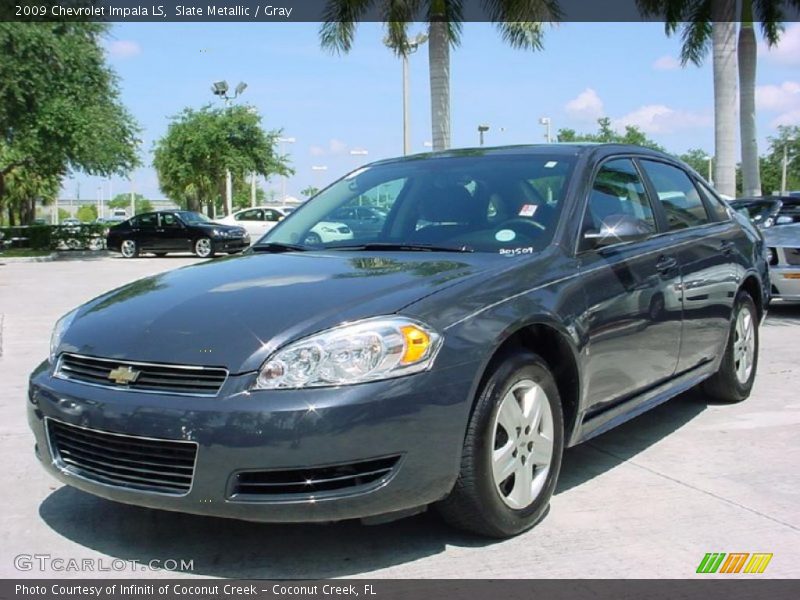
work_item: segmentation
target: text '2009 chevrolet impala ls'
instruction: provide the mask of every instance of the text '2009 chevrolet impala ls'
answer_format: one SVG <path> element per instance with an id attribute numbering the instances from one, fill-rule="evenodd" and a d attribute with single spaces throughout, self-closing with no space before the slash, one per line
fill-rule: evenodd
<path id="1" fill-rule="evenodd" d="M 749 395 L 758 365 L 758 329 L 770 292 L 763 240 L 755 227 L 729 209 L 696 173 L 668 156 L 636 147 L 612 145 L 548 145 L 457 151 L 377 162 L 338 180 L 275 227 L 243 256 L 208 262 L 143 279 L 94 299 L 60 319 L 53 332 L 50 358 L 31 375 L 28 408 L 38 456 L 48 471 L 67 484 L 109 499 L 148 507 L 266 522 L 330 521 L 350 518 L 389 519 L 434 505 L 450 523 L 488 536 L 509 536 L 531 527 L 543 515 L 557 482 L 564 448 L 582 442 L 697 384 L 718 400 L 737 402 Z M 374 206 L 380 225 L 354 229 L 353 239 L 324 242 L 309 234 L 318 223 L 351 206 Z"/>

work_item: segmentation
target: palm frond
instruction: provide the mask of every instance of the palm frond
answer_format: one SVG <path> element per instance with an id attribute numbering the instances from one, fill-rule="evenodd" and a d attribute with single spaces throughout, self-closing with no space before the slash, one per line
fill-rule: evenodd
<path id="1" fill-rule="evenodd" d="M 654 18 L 665 23 L 665 32 L 668 36 L 672 36 L 679 28 L 682 24 L 688 20 L 687 15 L 692 3 L 698 0 L 636 0 L 636 4 L 641 15 L 646 18 Z"/>
<path id="2" fill-rule="evenodd" d="M 383 6 L 382 21 L 383 19 L 386 29 L 386 34 L 385 43 L 398 56 L 402 56 L 408 53 L 409 47 L 407 33 L 409 23 L 413 21 L 418 13 L 421 4 L 421 0 L 386 0 Z"/>
<path id="3" fill-rule="evenodd" d="M 784 29 L 783 22 L 785 15 L 783 8 L 779 3 L 772 0 L 753 0 L 753 11 L 755 19 L 760 22 L 760 29 L 769 47 L 773 47 L 777 44 Z M 800 6 L 800 0 L 796 0 L 799 8 Z"/>
<path id="4" fill-rule="evenodd" d="M 683 25 L 682 33 L 681 63 L 684 66 L 690 62 L 699 66 L 703 61 L 708 52 L 711 43 L 712 31 L 712 0 L 696 0 L 688 11 L 688 20 Z"/>
<path id="5" fill-rule="evenodd" d="M 375 0 L 328 0 L 323 15 L 324 21 L 320 28 L 320 39 L 322 48 L 334 53 L 346 53 L 351 50 L 358 22 L 362 19 Z"/>
<path id="6" fill-rule="evenodd" d="M 524 22 L 502 22 L 496 24 L 503 40 L 515 49 L 543 50 L 543 34 L 544 24 L 541 22 L 522 21 Z"/>
<path id="7" fill-rule="evenodd" d="M 563 13 L 556 0 L 484 0 L 484 5 L 490 20 L 494 22 L 500 32 L 502 39 L 515 49 L 522 49 L 541 50 L 543 45 L 544 24 L 556 22 L 562 18 Z"/>

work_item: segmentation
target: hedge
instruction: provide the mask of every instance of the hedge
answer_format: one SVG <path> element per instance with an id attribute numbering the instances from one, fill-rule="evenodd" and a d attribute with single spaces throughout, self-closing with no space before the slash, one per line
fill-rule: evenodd
<path id="1" fill-rule="evenodd" d="M 68 248 L 73 249 L 81 249 L 90 247 L 90 243 L 93 239 L 104 238 L 108 227 L 101 224 L 82 224 L 80 225 L 44 225 L 9 227 L 0 227 L 0 232 L 4 233 L 3 242 L 11 242 L 12 247 L 39 249 L 43 250 Z"/>

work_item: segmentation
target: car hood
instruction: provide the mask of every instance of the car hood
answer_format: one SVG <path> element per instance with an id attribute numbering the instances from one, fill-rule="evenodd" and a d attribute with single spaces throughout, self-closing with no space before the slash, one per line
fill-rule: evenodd
<path id="1" fill-rule="evenodd" d="M 800 224 L 787 224 L 785 225 L 775 225 L 762 231 L 766 244 L 772 247 L 800 247 Z"/>
<path id="2" fill-rule="evenodd" d="M 341 252 L 253 254 L 198 264 L 140 280 L 92 300 L 78 309 L 75 319 L 65 333 L 60 350 L 107 358 L 192 365 L 223 366 L 235 373 L 255 370 L 272 351 L 289 341 L 349 321 L 395 312 L 422 298 L 487 270 L 498 260 L 493 255 Z"/>

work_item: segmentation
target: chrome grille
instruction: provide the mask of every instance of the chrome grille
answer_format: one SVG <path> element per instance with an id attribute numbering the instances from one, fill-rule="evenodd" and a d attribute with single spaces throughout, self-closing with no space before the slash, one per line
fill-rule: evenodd
<path id="1" fill-rule="evenodd" d="M 74 354 L 65 353 L 60 356 L 55 374 L 61 378 L 118 389 L 126 389 L 139 391 L 212 396 L 216 395 L 227 378 L 227 370 L 223 368 L 147 363 L 98 358 Z M 114 380 L 112 372 L 121 368 L 125 370 L 129 369 L 137 374 L 134 380 L 127 383 L 120 383 Z"/>
<path id="2" fill-rule="evenodd" d="M 399 456 L 387 457 L 331 466 L 278 470 L 246 471 L 237 473 L 232 480 L 232 485 L 229 496 L 244 499 L 255 496 L 282 496 L 291 498 L 316 496 L 327 493 L 346 492 L 356 492 L 379 484 L 388 478 L 399 461 Z"/>
<path id="3" fill-rule="evenodd" d="M 70 425 L 47 418 L 46 423 L 51 452 L 58 467 L 64 471 L 92 481 L 118 487 L 174 495 L 184 495 L 190 490 L 194 472 L 197 444 L 193 442 L 156 439 L 118 434 Z"/>
<path id="4" fill-rule="evenodd" d="M 787 263 L 791 265 L 800 265 L 800 248 L 783 248 L 785 257 Z"/>

